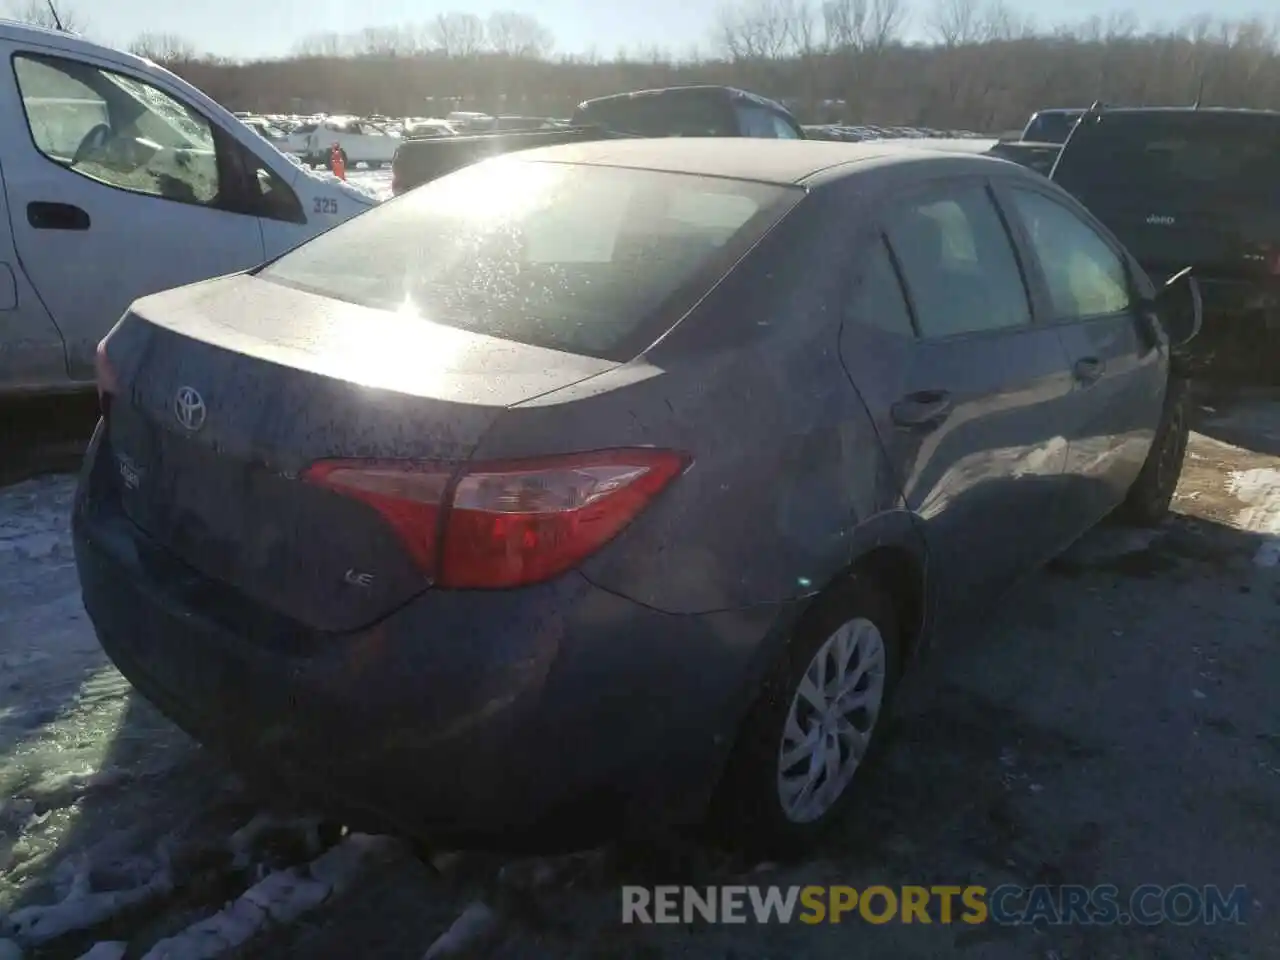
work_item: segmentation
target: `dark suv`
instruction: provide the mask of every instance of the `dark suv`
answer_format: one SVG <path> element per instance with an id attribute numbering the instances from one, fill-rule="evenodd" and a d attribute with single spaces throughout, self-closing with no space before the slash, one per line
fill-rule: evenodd
<path id="1" fill-rule="evenodd" d="M 1223 335 L 1234 320 L 1248 322 L 1249 330 L 1280 329 L 1280 112 L 1215 108 L 1094 108 L 1086 113 L 1067 140 L 1049 176 L 1077 197 L 1121 239 L 1157 284 L 1191 264 L 1205 297 L 1206 333 Z"/>

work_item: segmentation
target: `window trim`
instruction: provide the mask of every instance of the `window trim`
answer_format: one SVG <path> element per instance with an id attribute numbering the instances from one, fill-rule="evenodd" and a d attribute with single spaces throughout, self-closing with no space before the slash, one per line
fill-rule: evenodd
<path id="1" fill-rule="evenodd" d="M 1065 326 L 1092 322 L 1098 320 L 1132 316 L 1136 311 L 1139 299 L 1134 280 L 1133 268 L 1126 250 L 1115 239 L 1086 209 L 1055 195 L 1053 191 L 1042 189 L 1040 184 L 1020 179 L 1006 180 L 997 186 L 997 198 L 1008 219 L 1016 225 L 1016 229 L 1034 262 L 1033 269 L 1042 305 L 1042 323 L 1046 326 Z M 1088 227 L 1121 264 L 1129 297 L 1129 304 L 1124 310 L 1073 317 L 1059 315 L 1053 301 L 1052 290 L 1027 225 L 1012 195 L 1019 190 L 1037 195 L 1061 208 Z"/>
<path id="2" fill-rule="evenodd" d="M 875 219 L 876 230 L 883 235 L 906 296 L 919 343 L 948 343 L 1004 335 L 1033 330 L 1041 325 L 1041 307 L 1035 286 L 1040 280 L 1039 275 L 1029 276 L 1020 240 L 1021 223 L 1015 228 L 1005 216 L 990 178 L 984 175 L 971 173 L 932 180 L 894 193 L 879 210 Z M 1022 288 L 1028 312 L 1028 321 L 1017 325 L 980 330 L 963 331 L 942 336 L 926 336 L 919 322 L 917 306 L 899 256 L 890 238 L 889 228 L 894 214 L 910 204 L 931 200 L 955 199 L 954 189 L 976 186 L 984 193 L 1004 231 Z"/>
<path id="3" fill-rule="evenodd" d="M 77 58 L 56 53 L 50 54 L 25 48 L 13 51 L 10 55 L 10 67 L 30 144 L 41 161 L 89 183 L 132 196 L 190 207 L 246 215 L 224 195 L 224 187 L 234 190 L 227 157 L 220 147 L 219 134 L 222 130 L 221 126 L 190 104 L 154 83 L 150 78 L 136 75 L 115 65 L 103 65 L 90 60 Z M 44 152 L 36 142 L 31 118 L 17 71 L 18 59 L 32 61 L 76 64 L 106 73 L 114 73 L 157 90 L 196 115 L 208 125 L 214 143 L 215 159 L 219 180 L 217 198 L 219 202 L 201 203 L 188 201 L 133 189 L 98 179 L 59 163 Z"/>

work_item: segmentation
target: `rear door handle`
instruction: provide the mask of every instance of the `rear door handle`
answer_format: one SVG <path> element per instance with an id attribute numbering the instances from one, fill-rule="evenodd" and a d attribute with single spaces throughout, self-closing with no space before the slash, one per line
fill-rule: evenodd
<path id="1" fill-rule="evenodd" d="M 34 229 L 84 231 L 90 228 L 91 220 L 87 212 L 75 205 L 58 202 L 34 201 L 27 205 L 27 220 Z"/>
<path id="2" fill-rule="evenodd" d="M 1097 381 L 1102 375 L 1105 370 L 1105 363 L 1097 357 L 1088 357 L 1078 360 L 1073 366 L 1073 377 L 1082 384 L 1090 384 Z"/>
<path id="3" fill-rule="evenodd" d="M 893 422 L 899 426 L 911 428 L 934 426 L 943 420 L 951 410 L 952 398 L 948 392 L 939 390 L 931 390 L 912 393 L 894 403 L 889 410 Z"/>

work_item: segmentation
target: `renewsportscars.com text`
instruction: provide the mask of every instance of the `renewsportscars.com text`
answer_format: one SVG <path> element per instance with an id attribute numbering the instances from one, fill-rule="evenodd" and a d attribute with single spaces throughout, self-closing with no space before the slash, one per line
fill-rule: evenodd
<path id="1" fill-rule="evenodd" d="M 999 886 L 870 886 L 860 890 L 850 886 L 722 886 L 716 887 L 626 886 L 622 887 L 622 923 L 782 923 L 831 924 L 844 922 L 924 924 L 1071 925 L 1157 924 L 1204 925 L 1245 922 L 1245 910 L 1251 902 L 1245 887 L 1224 888 L 1181 884 L 1172 886 L 1142 885 L 1124 893 L 1115 885 Z"/>

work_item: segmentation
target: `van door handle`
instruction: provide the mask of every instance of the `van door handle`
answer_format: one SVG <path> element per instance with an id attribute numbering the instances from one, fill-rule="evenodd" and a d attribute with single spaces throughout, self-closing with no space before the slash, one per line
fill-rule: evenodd
<path id="1" fill-rule="evenodd" d="M 35 201 L 27 205 L 27 217 L 29 225 L 36 229 L 82 231 L 89 230 L 91 223 L 90 215 L 78 206 L 59 202 Z"/>
<path id="2" fill-rule="evenodd" d="M 1073 376 L 1079 382 L 1086 385 L 1094 383 L 1101 377 L 1105 370 L 1105 363 L 1096 357 L 1086 357 L 1077 361 L 1073 368 Z"/>
<path id="3" fill-rule="evenodd" d="M 914 428 L 935 426 L 950 412 L 952 405 L 951 395 L 947 391 L 929 390 L 912 393 L 894 403 L 889 410 L 893 423 L 903 427 Z"/>

